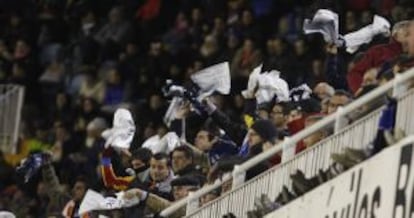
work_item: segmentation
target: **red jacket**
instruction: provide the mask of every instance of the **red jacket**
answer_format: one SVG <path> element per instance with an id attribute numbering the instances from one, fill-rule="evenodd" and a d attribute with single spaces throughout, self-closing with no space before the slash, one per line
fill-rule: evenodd
<path id="1" fill-rule="evenodd" d="M 306 117 L 304 116 L 301 118 L 288 123 L 288 129 L 290 134 L 293 135 L 299 132 L 305 128 L 305 123 Z M 297 154 L 306 149 L 305 144 L 304 146 L 303 141 L 301 141 L 297 143 L 295 151 L 295 154 Z"/>
<path id="2" fill-rule="evenodd" d="M 396 57 L 402 53 L 402 49 L 401 44 L 393 40 L 390 43 L 386 44 L 377 45 L 372 47 L 367 50 L 362 59 L 355 64 L 352 69 L 348 72 L 347 76 L 348 86 L 354 94 L 360 87 L 363 81 L 363 77 L 366 71 L 372 68 L 378 67 L 387 61 L 391 60 Z"/>

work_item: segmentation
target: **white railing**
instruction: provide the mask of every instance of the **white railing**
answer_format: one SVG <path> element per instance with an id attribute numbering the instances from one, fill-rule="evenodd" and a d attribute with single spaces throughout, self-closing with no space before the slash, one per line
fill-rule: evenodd
<path id="1" fill-rule="evenodd" d="M 16 153 L 16 148 L 18 140 L 19 127 L 21 116 L 21 111 L 23 103 L 24 93 L 24 87 L 16 85 L 0 85 L 0 149 L 7 153 Z"/>
<path id="2" fill-rule="evenodd" d="M 410 135 L 388 147 L 373 157 L 353 167 L 342 174 L 310 191 L 286 205 L 264 216 L 266 218 L 293 218 L 316 217 L 374 217 L 379 218 L 402 217 L 411 217 L 409 210 L 414 194 L 412 191 L 414 176 L 414 170 L 412 162 L 412 158 L 414 153 L 414 135 Z"/>
<path id="3" fill-rule="evenodd" d="M 404 130 L 407 135 L 412 134 L 414 134 L 414 119 L 413 115 L 414 103 L 414 89 L 413 89 L 405 93 L 399 98 L 397 110 L 396 123 L 396 128 L 400 128 L 400 129 Z"/>
<path id="4" fill-rule="evenodd" d="M 254 209 L 254 199 L 264 193 L 271 199 L 275 199 L 282 190 L 283 186 L 291 187 L 290 175 L 294 174 L 298 168 L 305 173 L 308 178 L 318 174 L 318 169 L 327 169 L 332 163 L 330 154 L 339 152 L 346 147 L 359 148 L 364 148 L 374 139 L 378 124 L 378 120 L 382 110 L 380 109 L 373 112 L 367 116 L 351 125 L 343 129 L 338 133 L 324 140 L 312 147 L 295 156 L 295 158 L 280 164 L 240 186 L 232 191 L 229 195 L 225 195 L 218 199 L 202 207 L 195 213 L 188 216 L 191 217 L 201 217 L 205 218 L 216 217 L 221 217 L 225 214 L 231 212 L 237 217 L 246 217 L 246 211 Z M 229 205 L 226 208 L 222 205 Z"/>
<path id="5" fill-rule="evenodd" d="M 248 210 L 252 209 L 252 205 L 254 201 L 254 193 L 261 193 L 262 190 L 268 193 L 273 193 L 273 199 L 282 186 L 274 184 L 281 183 L 289 186 L 290 182 L 289 177 L 290 173 L 302 166 L 306 175 L 311 175 L 328 164 L 331 152 L 336 152 L 343 147 L 352 147 L 365 145 L 375 137 L 378 115 L 378 111 L 360 121 L 350 127 L 343 130 L 339 131 L 344 118 L 378 98 L 385 95 L 393 90 L 395 95 L 401 85 L 414 77 L 414 70 L 410 69 L 403 74 L 396 77 L 393 81 L 381 86 L 341 109 L 302 131 L 289 138 L 282 143 L 256 156 L 239 166 L 236 166 L 232 174 L 232 178 L 226 178 L 193 193 L 189 197 L 179 200 L 170 207 L 161 212 L 161 216 L 165 217 L 169 216 L 180 208 L 187 205 L 187 214 L 191 214 L 190 217 L 220 217 L 228 212 L 232 212 L 238 217 L 245 217 Z M 334 124 L 337 135 L 332 136 L 330 143 L 322 142 L 317 146 L 295 157 L 284 155 L 282 159 L 282 165 L 268 171 L 245 184 L 241 187 L 245 179 L 245 172 L 265 160 L 283 150 L 283 153 L 290 153 L 285 151 L 291 150 L 301 140 L 314 133 Z M 199 202 L 199 198 L 222 184 L 231 179 L 233 180 L 233 190 L 194 212 L 198 208 L 191 207 Z M 355 128 L 353 134 L 345 134 L 353 128 Z M 326 158 L 319 158 L 322 154 Z"/>

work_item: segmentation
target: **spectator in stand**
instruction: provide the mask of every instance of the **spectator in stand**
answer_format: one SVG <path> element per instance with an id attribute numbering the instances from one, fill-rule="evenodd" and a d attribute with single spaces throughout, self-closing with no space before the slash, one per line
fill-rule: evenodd
<path id="1" fill-rule="evenodd" d="M 207 64 L 207 65 L 211 65 L 217 63 L 220 53 L 219 47 L 219 43 L 217 42 L 217 38 L 213 35 L 209 34 L 211 35 L 207 35 L 204 39 L 204 41 L 200 48 L 200 50 L 199 52 L 203 62 Z"/>
<path id="2" fill-rule="evenodd" d="M 87 71 L 85 77 L 85 78 L 82 83 L 79 92 L 79 96 L 83 97 L 84 98 L 90 98 L 94 99 L 97 103 L 102 103 L 104 99 L 105 91 L 105 84 L 97 78 L 97 74 L 95 69 L 91 66 Z"/>
<path id="3" fill-rule="evenodd" d="M 296 87 L 304 83 L 308 82 L 309 76 L 305 69 L 310 69 L 311 67 L 311 61 L 312 57 L 310 52 L 309 54 L 309 44 L 304 40 L 306 39 L 297 39 L 294 44 L 294 54 L 291 60 L 293 64 L 289 70 L 289 71 L 285 73 L 286 74 L 286 81 L 289 85 L 289 87 Z"/>
<path id="4" fill-rule="evenodd" d="M 151 179 L 150 166 L 150 162 L 153 156 L 151 151 L 145 148 L 140 148 L 130 153 L 126 149 L 121 150 L 122 154 L 128 157 L 132 168 L 128 170 L 131 175 L 125 176 L 119 176 L 115 174 L 114 169 L 112 164 L 113 154 L 113 148 L 108 148 L 103 151 L 101 163 L 102 161 L 101 169 L 102 177 L 105 187 L 119 191 L 128 189 L 133 188 L 139 188 L 147 190 L 149 189 L 152 191 L 158 188 L 158 184 Z M 122 211 L 125 217 L 129 217 L 135 215 L 144 216 L 145 206 L 141 204 L 132 207 L 126 208 Z"/>
<path id="5" fill-rule="evenodd" d="M 351 94 L 345 91 L 341 90 L 337 90 L 334 95 L 330 98 L 328 108 L 328 114 L 331 114 L 336 112 L 338 108 L 338 107 L 342 107 L 348 104 L 352 101 L 352 97 Z"/>
<path id="6" fill-rule="evenodd" d="M 76 132 L 82 132 L 86 130 L 87 124 L 100 115 L 99 106 L 97 102 L 90 98 L 84 98 L 86 99 L 81 99 L 81 101 L 76 115 L 75 116 L 73 130 Z"/>
<path id="7" fill-rule="evenodd" d="M 125 44 L 130 37 L 131 31 L 131 26 L 128 21 L 124 19 L 123 14 L 123 10 L 119 7 L 113 7 L 108 15 L 108 19 L 109 19 L 108 23 L 103 26 L 95 36 L 96 41 L 97 41 L 102 45 L 108 45 L 108 43 L 116 43 L 117 45 L 121 45 Z"/>
<path id="8" fill-rule="evenodd" d="M 309 148 L 325 138 L 328 135 L 327 130 L 321 130 L 314 133 L 307 137 L 303 140 L 304 146 L 307 148 Z M 324 118 L 324 115 L 313 115 L 308 117 L 307 117 L 305 121 L 305 128 L 309 127 Z"/>
<path id="9" fill-rule="evenodd" d="M 355 94 L 361 85 L 363 80 L 363 75 L 370 69 L 379 67 L 386 62 L 389 61 L 398 56 L 403 52 L 408 51 L 407 44 L 408 28 L 410 24 L 410 21 L 401 21 L 393 26 L 392 33 L 392 37 L 389 43 L 375 46 L 370 48 L 365 53 L 363 57 L 360 61 L 356 62 L 347 75 L 348 85 L 352 92 Z"/>
<path id="10" fill-rule="evenodd" d="M 62 214 L 65 218 L 68 217 L 73 217 L 88 218 L 91 216 L 88 214 L 79 214 L 79 208 L 80 204 L 88 189 L 89 188 L 88 183 L 85 179 L 81 178 L 77 178 L 75 184 L 73 185 L 72 192 L 72 198 L 65 206 L 62 212 Z"/>
<path id="11" fill-rule="evenodd" d="M 261 60 L 261 55 L 260 51 L 256 46 L 254 40 L 251 38 L 246 38 L 243 42 L 243 46 L 237 51 L 231 63 L 231 71 L 234 75 L 234 77 L 238 77 L 247 78 L 255 67 L 258 66 Z"/>
<path id="12" fill-rule="evenodd" d="M 204 177 L 210 167 L 221 166 L 223 172 L 230 173 L 234 166 L 277 144 L 283 136 L 295 134 L 323 117 L 317 113 L 330 114 L 353 100 L 345 90 L 350 89 L 356 97 L 362 96 L 412 66 L 414 51 L 414 23 L 407 21 L 414 8 L 403 2 L 384 10 L 376 3 L 371 11 L 369 1 L 348 1 L 345 9 L 341 3 L 315 4 L 315 8 L 334 8 L 340 16 L 340 33 L 347 33 L 371 22 L 373 14 L 391 15 L 394 23 L 392 38 L 388 44 L 377 45 L 381 38 L 361 47 L 365 53 L 350 55 L 333 45 L 324 43 L 321 37 L 301 36 L 301 23 L 309 8 L 302 3 L 284 4 L 276 8 L 271 0 L 252 2 L 242 0 L 220 1 L 173 1 L 148 0 L 144 1 L 102 1 L 99 5 L 84 1 L 23 1 L 3 1 L 0 13 L 0 23 L 5 25 L 0 31 L 0 83 L 15 83 L 26 87 L 22 117 L 25 129 L 34 130 L 21 135 L 18 154 L 1 159 L 0 176 L 6 179 L 0 185 L 0 206 L 11 208 L 18 217 L 61 216 L 65 203 L 70 200 L 68 184 L 76 183 L 76 200 L 67 205 L 75 212 L 87 187 L 85 183 L 73 181 L 83 173 L 90 176 L 92 188 L 99 192 L 134 189 L 149 193 L 145 202 L 121 211 L 125 217 L 144 217 L 149 209 L 154 209 L 151 199 L 161 204 L 152 212 L 157 212 L 202 186 L 202 182 L 187 181 L 173 182 L 173 169 L 180 179 L 187 178 L 187 170 L 197 172 L 194 165 L 200 165 Z M 162 121 L 168 104 L 159 92 L 166 79 L 172 79 L 178 85 L 191 83 L 191 75 L 204 68 L 223 61 L 231 62 L 231 91 L 229 96 L 215 96 L 215 107 L 207 107 L 203 104 L 187 107 L 187 114 L 175 117 L 168 129 Z M 104 151 L 103 168 L 98 163 L 104 142 L 100 135 L 113 111 L 127 101 L 137 125 L 134 142 L 142 142 L 148 139 L 141 147 L 148 147 L 158 152 L 167 137 L 176 134 L 187 141 L 184 147 L 167 149 L 165 154 L 152 154 L 150 150 L 132 146 L 130 150 L 123 150 L 121 155 L 111 155 L 111 165 L 104 161 L 109 155 Z M 238 93 L 246 88 L 246 83 L 253 69 L 263 62 L 262 73 L 277 69 L 292 88 L 306 83 L 314 90 L 309 99 L 286 103 L 267 102 L 265 106 L 256 104 L 255 98 L 245 99 Z M 10 160 L 15 164 L 31 152 L 50 150 L 57 175 L 47 178 L 39 184 L 35 178 L 23 187 L 18 186 L 19 182 L 4 162 Z M 330 130 L 314 133 L 297 145 L 296 152 L 306 149 L 325 137 Z M 351 121 L 385 103 L 381 98 L 350 115 Z M 281 160 L 277 155 L 248 173 L 248 178 L 254 176 Z M 217 198 L 222 190 L 216 190 L 201 203 Z M 224 184 L 223 193 L 231 189 L 231 181 Z M 64 183 L 57 186 L 46 182 L 57 182 L 56 177 Z M 110 107 L 109 113 L 103 113 L 101 105 Z M 400 53 L 408 52 L 408 58 L 400 58 Z M 51 163 L 47 163 L 46 171 L 50 171 Z M 74 218 L 78 214 L 66 214 Z M 112 169 L 112 178 L 107 172 Z M 185 119 L 185 130 L 181 127 Z M 237 155 L 236 160 L 228 156 Z M 140 37 L 133 37 L 137 31 Z M 173 160 L 170 167 L 169 157 Z M 95 172 L 98 166 L 101 172 Z M 31 198 L 36 193 L 37 199 Z"/>
<path id="13" fill-rule="evenodd" d="M 179 146 L 181 147 L 176 147 L 171 153 L 171 163 L 174 174 L 180 177 L 188 175 L 191 176 L 197 176 L 201 175 L 201 173 L 197 167 L 199 167 L 194 164 L 193 158 L 194 159 L 193 151 L 189 147 L 185 146 Z"/>
<path id="14" fill-rule="evenodd" d="M 291 68 L 292 64 L 292 56 L 290 52 L 288 50 L 288 46 L 286 41 L 279 37 L 272 37 L 267 40 L 266 47 L 266 59 L 264 60 L 263 67 L 263 72 L 269 71 L 275 69 L 281 72 L 281 77 L 286 80 L 288 78 L 289 74 L 289 69 Z"/>
<path id="15" fill-rule="evenodd" d="M 69 95 L 63 92 L 59 92 L 56 96 L 55 103 L 54 107 L 51 108 L 51 113 L 48 122 L 52 122 L 55 120 L 61 120 L 64 122 L 69 122 L 73 121 L 74 117 L 74 112 L 71 104 L 71 100 Z"/>
<path id="16" fill-rule="evenodd" d="M 279 133 L 284 133 L 288 134 L 288 127 L 287 129 L 288 118 L 290 110 L 290 105 L 287 103 L 279 102 L 281 103 L 276 103 L 272 108 L 271 112 L 270 113 L 270 118 L 273 123 L 277 129 Z"/>
<path id="17" fill-rule="evenodd" d="M 112 163 L 113 149 L 111 148 L 103 150 L 101 162 L 102 163 L 101 168 L 102 178 L 106 187 L 116 190 L 124 190 L 133 185 L 144 184 L 148 184 L 150 180 L 149 171 L 150 161 L 152 157 L 152 152 L 145 148 L 139 148 L 131 153 L 125 151 L 121 154 L 129 156 L 130 164 L 135 175 L 123 176 L 119 176 L 115 175 L 114 169 Z"/>
<path id="18" fill-rule="evenodd" d="M 135 177 L 138 178 L 134 180 L 134 177 L 128 176 L 130 177 L 119 178 L 114 175 L 110 161 L 108 154 L 102 159 L 104 174 L 106 174 L 106 178 L 104 178 L 105 184 L 107 187 L 111 187 L 120 190 L 124 190 L 128 188 L 141 188 L 149 191 L 155 194 L 168 200 L 172 200 L 171 191 L 171 182 L 175 177 L 175 176 L 169 165 L 169 159 L 167 155 L 161 153 L 152 155 L 149 161 L 149 180 L 145 181 L 140 181 L 139 177 Z M 137 151 L 132 158 L 132 163 L 135 170 L 140 171 L 147 167 L 143 159 L 147 159 L 148 155 L 139 154 Z"/>
<path id="19" fill-rule="evenodd" d="M 103 98 L 103 105 L 102 110 L 106 112 L 114 112 L 116 108 L 120 107 L 121 104 L 126 104 L 129 99 L 129 91 L 127 86 L 125 82 L 122 80 L 120 72 L 116 69 L 111 69 L 108 74 L 108 76 L 106 81 L 105 90 Z"/>
<path id="20" fill-rule="evenodd" d="M 327 99 L 331 98 L 334 94 L 335 93 L 335 89 L 333 87 L 326 83 L 320 83 L 316 85 L 313 91 L 314 94 L 321 100 Z"/>
<path id="21" fill-rule="evenodd" d="M 163 210 L 172 205 L 173 201 L 177 201 L 184 198 L 188 196 L 189 192 L 193 192 L 199 189 L 203 185 L 203 181 L 198 178 L 187 175 L 188 176 L 183 176 L 175 179 L 171 181 L 173 199 L 169 200 L 152 193 L 149 193 L 141 189 L 137 188 L 131 189 L 126 192 L 124 198 L 129 199 L 136 197 L 145 203 L 145 206 L 152 212 L 156 214 L 160 213 Z M 172 213 L 171 217 L 183 217 L 185 214 L 185 208 L 182 208 L 173 214 Z"/>

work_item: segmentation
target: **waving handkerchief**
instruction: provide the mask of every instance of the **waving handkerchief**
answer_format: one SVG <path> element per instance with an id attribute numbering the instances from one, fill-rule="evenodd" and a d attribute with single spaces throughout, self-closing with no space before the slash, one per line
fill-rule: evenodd
<path id="1" fill-rule="evenodd" d="M 125 192 L 119 192 L 115 194 L 117 198 L 113 197 L 105 197 L 99 193 L 90 189 L 88 189 L 80 205 L 79 210 L 79 214 L 84 214 L 92 211 L 101 210 L 110 210 L 130 207 L 136 205 L 140 203 L 140 199 L 138 197 L 134 197 L 130 199 L 126 199 L 124 196 Z"/>
<path id="2" fill-rule="evenodd" d="M 171 123 L 175 118 L 175 115 L 180 106 L 181 104 L 182 106 L 183 98 L 179 97 L 174 97 L 171 102 L 163 119 L 164 123 L 169 127 Z"/>
<path id="3" fill-rule="evenodd" d="M 198 85 L 200 89 L 199 94 L 199 100 L 210 95 L 215 91 L 216 91 L 222 94 L 230 94 L 230 71 L 228 62 L 222 62 L 224 63 L 217 64 L 209 67 L 197 72 L 191 76 L 192 81 Z"/>
<path id="4" fill-rule="evenodd" d="M 276 97 L 276 98 L 278 102 L 282 102 L 289 101 L 289 90 L 288 85 L 286 81 L 280 78 L 280 72 L 275 70 L 274 70 L 260 74 L 257 80 L 258 84 L 258 89 L 256 93 L 255 93 L 257 104 L 265 103 L 271 101 Z"/>
<path id="5" fill-rule="evenodd" d="M 120 192 L 116 193 L 117 199 L 120 203 L 123 208 L 131 207 L 139 204 L 140 203 L 140 199 L 138 197 L 134 197 L 129 199 L 127 199 L 123 196 L 125 196 L 125 192 L 121 191 L 123 192 Z"/>
<path id="6" fill-rule="evenodd" d="M 106 130 L 102 133 L 102 137 L 106 139 L 105 147 L 108 147 L 109 145 L 120 148 L 124 148 L 128 149 L 129 148 L 134 136 L 136 128 L 130 112 L 126 109 L 121 108 L 116 110 L 113 120 L 113 128 Z"/>
<path id="7" fill-rule="evenodd" d="M 250 98 L 254 96 L 256 87 L 257 87 L 258 83 L 258 79 L 260 75 L 261 69 L 262 71 L 263 64 L 260 64 L 260 65 L 253 69 L 253 70 L 249 76 L 249 78 L 247 88 L 246 90 L 242 91 L 242 94 L 244 98 Z"/>
<path id="8" fill-rule="evenodd" d="M 374 37 L 375 36 L 381 34 L 388 36 L 390 33 L 390 28 L 391 26 L 389 22 L 384 18 L 380 16 L 376 15 L 375 14 L 373 21 L 373 23 L 362 28 L 356 31 L 346 34 L 344 37 L 346 44 L 347 49 L 346 49 L 348 53 L 353 53 L 358 50 L 359 47 L 364 44 L 371 42 Z"/>
<path id="9" fill-rule="evenodd" d="M 154 136 L 147 139 L 142 145 L 143 148 L 147 148 L 151 150 L 153 154 L 159 153 L 163 153 L 168 154 L 174 150 L 174 149 L 180 145 L 180 143 L 179 138 L 175 132 L 169 132 L 166 134 L 161 138 L 157 135 Z"/>
<path id="10" fill-rule="evenodd" d="M 105 210 L 116 209 L 121 208 L 121 202 L 119 201 L 115 198 L 111 197 L 105 198 L 104 196 L 97 192 L 90 189 L 88 189 L 80 205 L 79 210 L 79 214 L 84 214 L 92 211 L 99 210 Z"/>
<path id="11" fill-rule="evenodd" d="M 305 34 L 317 33 L 321 33 L 322 34 L 325 41 L 329 43 L 333 43 L 339 46 L 341 45 L 339 33 L 339 22 L 338 15 L 335 13 L 329 10 L 325 9 L 319 9 L 315 14 L 312 20 L 308 19 L 304 19 L 303 31 L 304 29 Z"/>

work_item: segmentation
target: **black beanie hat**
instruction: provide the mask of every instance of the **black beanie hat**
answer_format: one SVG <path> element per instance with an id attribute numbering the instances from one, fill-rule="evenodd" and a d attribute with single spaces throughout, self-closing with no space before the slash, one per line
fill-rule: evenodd
<path id="1" fill-rule="evenodd" d="M 277 129 L 276 128 L 271 121 L 267 120 L 257 120 L 251 127 L 263 140 L 268 141 L 273 143 L 278 137 Z"/>

